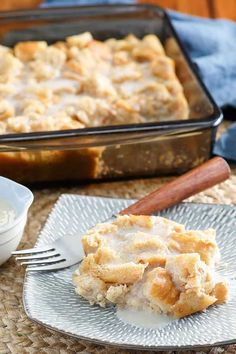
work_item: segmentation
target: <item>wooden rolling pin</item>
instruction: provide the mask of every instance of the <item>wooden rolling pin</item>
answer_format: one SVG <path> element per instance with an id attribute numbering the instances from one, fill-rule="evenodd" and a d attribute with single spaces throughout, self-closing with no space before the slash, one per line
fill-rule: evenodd
<path id="1" fill-rule="evenodd" d="M 230 167 L 224 159 L 219 157 L 216 157 L 193 169 L 156 190 L 152 192 L 132 205 L 121 211 L 119 214 L 148 215 L 174 205 L 193 195 L 224 181 L 230 177 Z"/>

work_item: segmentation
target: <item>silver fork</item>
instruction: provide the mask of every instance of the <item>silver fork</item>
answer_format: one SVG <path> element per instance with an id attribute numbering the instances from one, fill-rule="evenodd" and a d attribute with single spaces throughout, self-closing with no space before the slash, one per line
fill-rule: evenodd
<path id="1" fill-rule="evenodd" d="M 12 255 L 17 256 L 15 259 L 21 263 L 19 264 L 29 266 L 25 269 L 28 271 L 35 271 L 56 270 L 68 267 L 73 265 L 81 261 L 84 257 L 84 253 L 81 241 L 81 237 L 77 234 L 78 235 L 70 235 L 62 237 L 58 239 L 52 243 L 41 246 L 36 246 L 35 248 L 23 250 L 12 252 Z"/>

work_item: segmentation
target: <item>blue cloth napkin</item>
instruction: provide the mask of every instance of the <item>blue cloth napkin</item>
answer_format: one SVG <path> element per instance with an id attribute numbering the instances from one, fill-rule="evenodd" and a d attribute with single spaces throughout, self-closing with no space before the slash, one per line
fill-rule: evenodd
<path id="1" fill-rule="evenodd" d="M 236 108 L 236 25 L 233 21 L 219 19 L 219 20 L 204 19 L 181 14 L 170 11 L 170 16 L 175 27 L 179 35 L 192 59 L 197 65 L 203 80 L 219 106 L 223 108 L 229 106 Z M 215 155 L 219 155 L 229 160 L 236 162 L 236 122 L 230 126 L 230 127 L 215 144 L 213 151 Z M 234 114 L 236 115 L 236 110 Z"/>
<path id="2" fill-rule="evenodd" d="M 199 67 L 200 73 L 205 83 L 218 105 L 222 107 L 230 105 L 236 108 L 236 23 L 228 20 L 217 19 L 217 20 L 207 19 L 185 15 L 170 11 L 170 16 L 175 27 L 179 35 L 192 59 L 197 65 Z"/>
<path id="3" fill-rule="evenodd" d="M 218 20 L 207 19 L 186 15 L 169 10 L 170 17 L 175 28 L 193 61 L 198 66 L 200 74 L 202 78 L 218 105 L 223 108 L 229 106 L 236 109 L 236 23 L 228 20 L 216 19 Z M 236 161 L 236 122 L 230 128 L 217 142 L 214 149 L 215 154 L 223 156 L 228 159 Z M 50 6 L 77 5 L 81 4 L 122 3 L 135 3 L 135 0 L 69 0 L 47 0 L 42 7 Z"/>
<path id="4" fill-rule="evenodd" d="M 221 156 L 230 161 L 235 163 L 236 161 L 236 122 L 229 127 L 229 128 L 221 137 L 216 143 L 213 151 L 215 155 L 217 155 Z"/>

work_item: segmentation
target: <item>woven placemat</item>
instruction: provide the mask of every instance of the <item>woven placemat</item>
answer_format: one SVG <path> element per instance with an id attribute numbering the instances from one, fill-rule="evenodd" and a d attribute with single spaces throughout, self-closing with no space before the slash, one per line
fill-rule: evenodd
<path id="1" fill-rule="evenodd" d="M 24 269 L 16 266 L 15 262 L 11 259 L 0 268 L 0 354 L 12 353 L 17 354 L 31 353 L 38 354 L 59 354 L 79 353 L 84 354 L 90 353 L 111 354 L 142 353 L 141 351 L 134 351 L 95 345 L 89 343 L 84 341 L 80 341 L 57 333 L 40 326 L 30 321 L 25 315 L 22 304 L 22 289 L 24 277 Z M 155 178 L 123 182 L 92 184 L 84 186 L 43 189 L 41 190 L 33 190 L 35 197 L 34 203 L 30 209 L 28 222 L 25 231 L 23 239 L 20 245 L 21 248 L 28 248 L 34 245 L 37 235 L 53 205 L 61 193 L 71 193 L 87 195 L 105 196 L 127 198 L 139 198 L 156 188 L 169 179 L 165 178 Z M 230 179 L 223 183 L 191 198 L 188 200 L 199 202 L 236 204 L 236 171 L 234 171 Z M 204 353 L 217 354 L 225 353 L 230 354 L 236 353 L 236 345 L 225 347 L 219 347 L 211 349 L 198 351 L 198 354 Z M 186 354 L 197 353 L 193 351 L 187 351 Z"/>

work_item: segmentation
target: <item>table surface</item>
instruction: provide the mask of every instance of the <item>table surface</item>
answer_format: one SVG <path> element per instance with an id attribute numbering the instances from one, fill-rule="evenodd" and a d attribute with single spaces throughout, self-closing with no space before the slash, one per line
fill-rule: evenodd
<path id="1" fill-rule="evenodd" d="M 140 2 L 156 4 L 161 6 L 166 7 L 187 13 L 194 15 L 214 18 L 221 17 L 228 18 L 236 21 L 236 0 L 136 0 Z M 0 10 L 5 10 L 22 9 L 31 7 L 36 6 L 44 0 L 0 0 Z M 66 2 L 66 0 L 63 1 Z"/>
<path id="2" fill-rule="evenodd" d="M 156 4 L 165 7 L 180 11 L 194 15 L 208 17 L 213 18 L 222 17 L 234 20 L 236 20 L 236 0 L 140 0 L 139 2 Z"/>

